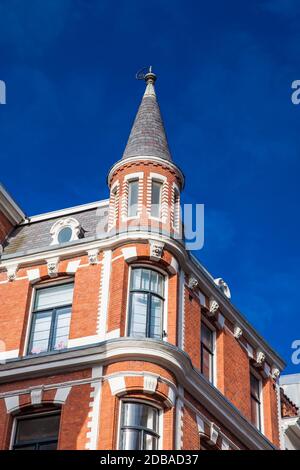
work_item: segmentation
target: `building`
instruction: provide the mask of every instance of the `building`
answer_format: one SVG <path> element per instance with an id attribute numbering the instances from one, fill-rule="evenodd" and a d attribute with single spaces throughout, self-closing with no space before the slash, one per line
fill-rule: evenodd
<path id="1" fill-rule="evenodd" d="M 293 374 L 289 375 L 284 375 L 280 377 L 281 393 L 281 415 L 282 419 L 281 423 L 282 443 L 284 449 L 289 450 L 300 450 L 300 374 Z"/>
<path id="2" fill-rule="evenodd" d="M 278 377 L 285 364 L 230 301 L 230 289 L 224 280 L 213 278 L 187 249 L 181 233 L 180 197 L 185 177 L 172 160 L 154 88 L 155 76 L 151 71 L 145 75 L 146 88 L 122 158 L 108 172 L 109 199 L 98 202 L 31 217 L 27 217 L 4 189 L 0 188 L 0 242 L 2 246 L 0 265 L 0 359 L 0 445 L 2 449 L 162 449 L 166 450 L 181 449 L 275 449 L 280 446 L 279 425 L 279 394 Z"/>

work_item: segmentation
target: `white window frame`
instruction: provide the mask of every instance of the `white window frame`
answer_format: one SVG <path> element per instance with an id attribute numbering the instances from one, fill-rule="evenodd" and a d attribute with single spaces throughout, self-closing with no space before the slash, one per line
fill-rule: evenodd
<path id="1" fill-rule="evenodd" d="M 201 324 L 202 322 L 212 331 L 213 337 L 213 368 L 212 381 L 209 381 L 212 385 L 216 387 L 217 381 L 217 355 L 216 338 L 217 332 L 216 328 L 212 325 L 212 323 L 207 320 L 208 319 L 203 316 L 205 315 L 201 315 Z M 201 328 L 200 330 L 200 355 L 201 353 Z"/>
<path id="2" fill-rule="evenodd" d="M 62 284 L 73 283 L 75 289 L 75 281 L 74 276 L 73 278 L 63 279 L 58 280 L 54 282 L 50 280 L 42 284 L 32 286 L 32 290 L 28 317 L 25 337 L 24 346 L 22 353 L 22 357 L 26 357 L 28 355 L 27 353 L 30 339 L 31 329 L 33 317 L 34 303 L 36 298 L 36 294 L 37 290 L 43 289 L 49 287 L 54 287 Z M 72 311 L 71 313 L 71 322 L 72 320 Z M 72 306 L 73 308 L 73 303 Z"/>
<path id="3" fill-rule="evenodd" d="M 181 214 L 181 201 L 179 187 L 176 185 L 178 184 L 173 183 L 173 190 L 172 194 L 173 198 L 172 203 L 173 217 L 172 224 L 172 228 L 178 232 L 180 232 Z M 179 199 L 178 204 L 178 212 L 179 210 L 177 225 L 175 222 L 175 212 L 176 214 L 175 207 L 175 195 L 177 194 Z"/>
<path id="4" fill-rule="evenodd" d="M 73 241 L 78 240 L 81 230 L 81 226 L 79 222 L 75 218 L 71 217 L 66 217 L 68 218 L 63 218 L 55 222 L 52 226 L 50 230 L 50 233 L 52 237 L 52 241 L 51 241 L 50 245 L 61 245 L 61 244 L 58 240 L 59 233 L 64 229 L 66 228 L 70 228 L 72 230 L 72 234 L 70 240 L 64 243 L 69 243 Z"/>
<path id="5" fill-rule="evenodd" d="M 166 336 L 163 336 L 162 340 L 168 342 L 168 298 L 169 278 L 168 274 L 162 269 L 158 267 L 145 264 L 146 263 L 134 263 L 129 265 L 127 292 L 126 310 L 125 333 L 126 337 L 128 337 L 129 317 L 130 311 L 129 313 L 130 297 L 130 286 L 131 282 L 132 270 L 136 268 L 141 268 L 153 270 L 158 272 L 164 276 L 164 301 L 163 316 L 162 329 L 166 332 Z M 152 339 L 150 338 L 144 338 L 147 339 Z"/>
<path id="6" fill-rule="evenodd" d="M 142 172 L 135 172 L 137 173 L 133 173 L 125 175 L 124 180 L 124 181 L 127 186 L 127 193 L 122 195 L 122 198 L 126 197 L 125 206 L 126 211 L 123 214 L 122 220 L 125 221 L 134 220 L 139 218 L 141 213 L 141 206 L 140 202 L 143 192 L 143 181 L 144 173 Z M 137 180 L 138 182 L 138 193 L 137 214 L 134 216 L 128 216 L 129 204 L 129 186 L 130 182 L 134 181 Z M 124 202 L 122 202 L 123 208 L 124 206 Z"/>
<path id="7" fill-rule="evenodd" d="M 116 450 L 121 450 L 120 447 L 121 420 L 122 412 L 122 407 L 124 402 L 128 402 L 139 403 L 147 405 L 157 409 L 159 414 L 158 415 L 158 432 L 159 436 L 158 441 L 158 450 L 163 450 L 163 421 L 164 409 L 159 404 L 143 399 L 139 398 L 137 399 L 125 396 L 119 399 L 118 421 L 117 426 L 118 426 L 117 433 L 117 437 Z"/>

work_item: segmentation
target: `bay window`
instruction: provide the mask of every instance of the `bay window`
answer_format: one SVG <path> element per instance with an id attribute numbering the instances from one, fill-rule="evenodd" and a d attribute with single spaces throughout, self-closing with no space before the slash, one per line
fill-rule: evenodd
<path id="1" fill-rule="evenodd" d="M 161 339 L 163 335 L 163 321 L 164 299 L 164 276 L 154 270 L 143 268 L 133 268 L 131 274 L 129 300 L 129 316 L 128 335 L 143 338 L 148 337 L 156 339 Z"/>
<path id="2" fill-rule="evenodd" d="M 135 402 L 121 402 L 121 409 L 120 432 L 120 444 L 119 446 L 121 450 L 158 450 L 159 434 L 159 410 L 152 406 L 143 403 Z"/>
<path id="3" fill-rule="evenodd" d="M 69 334 L 73 293 L 73 283 L 67 283 L 54 286 L 37 289 L 35 295 L 28 349 L 28 354 L 37 354 L 51 351 L 60 350 L 67 348 Z"/>

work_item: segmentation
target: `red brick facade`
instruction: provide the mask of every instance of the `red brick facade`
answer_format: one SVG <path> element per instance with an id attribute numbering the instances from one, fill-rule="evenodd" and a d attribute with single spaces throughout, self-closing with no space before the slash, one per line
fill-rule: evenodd
<path id="1" fill-rule="evenodd" d="M 108 181 L 111 192 L 107 237 L 83 240 L 66 247 L 46 247 L 38 252 L 4 258 L 0 265 L 0 339 L 2 345 L 0 371 L 0 447 L 7 450 L 13 446 L 16 420 L 27 414 L 56 409 L 61 411 L 58 449 L 118 449 L 120 445 L 120 403 L 125 400 L 154 405 L 159 411 L 159 449 L 271 449 L 279 447 L 277 372 L 282 366 L 281 360 L 243 319 L 214 282 L 188 254 L 182 241 L 175 236 L 180 230 L 174 219 L 174 190 L 182 191 L 183 175 L 173 163 L 155 158 L 140 157 L 117 163 L 110 173 Z M 62 351 L 32 356 L 27 353 L 32 319 L 33 300 L 38 288 L 55 284 L 73 279 L 74 289 L 68 347 Z M 129 285 L 133 268 L 140 265 L 163 274 L 165 284 L 162 340 L 129 337 Z M 211 329 L 214 338 L 213 377 L 211 382 L 201 374 L 201 321 Z M 260 384 L 261 433 L 252 425 L 250 376 L 252 370 Z M 149 210 L 151 202 L 151 179 L 160 177 L 163 184 L 160 220 L 152 220 Z M 138 216 L 127 221 L 128 185 L 131 176 L 139 180 Z M 4 218 L 0 219 L 0 237 L 8 231 Z M 64 217 L 75 217 L 66 212 Z"/>

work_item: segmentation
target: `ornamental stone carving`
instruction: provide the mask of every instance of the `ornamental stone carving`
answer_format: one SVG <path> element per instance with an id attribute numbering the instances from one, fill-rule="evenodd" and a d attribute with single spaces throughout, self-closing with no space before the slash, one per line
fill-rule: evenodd
<path id="1" fill-rule="evenodd" d="M 271 374 L 273 379 L 276 380 L 279 378 L 280 374 L 280 370 L 278 368 L 274 367 L 273 366 Z"/>
<path id="2" fill-rule="evenodd" d="M 97 264 L 98 260 L 98 249 L 94 249 L 96 250 L 89 250 L 88 253 L 88 257 L 89 263 L 90 265 L 94 265 Z"/>
<path id="3" fill-rule="evenodd" d="M 260 350 L 256 352 L 256 363 L 258 366 L 262 366 L 265 360 L 265 354 L 261 351 Z"/>
<path id="4" fill-rule="evenodd" d="M 237 325 L 235 325 L 234 328 L 234 336 L 237 340 L 238 339 L 242 336 L 243 332 L 241 328 Z"/>
<path id="5" fill-rule="evenodd" d="M 209 316 L 214 316 L 217 312 L 219 309 L 219 304 L 214 298 L 210 298 L 209 303 Z"/>
<path id="6" fill-rule="evenodd" d="M 227 283 L 221 278 L 218 278 L 214 280 L 215 284 L 218 286 L 225 296 L 229 299 L 231 298 L 231 293 Z"/>
<path id="7" fill-rule="evenodd" d="M 197 288 L 199 283 L 198 284 L 198 280 L 195 277 L 191 276 L 188 281 L 188 287 L 192 290 L 196 289 Z"/>
<path id="8" fill-rule="evenodd" d="M 163 252 L 164 244 L 165 243 L 154 240 L 151 240 L 149 241 L 150 245 L 150 259 L 156 261 L 157 261 L 161 259 Z"/>
<path id="9" fill-rule="evenodd" d="M 47 262 L 48 275 L 51 277 L 55 277 L 58 275 L 58 271 L 59 257 L 55 257 L 55 258 L 48 259 Z"/>

